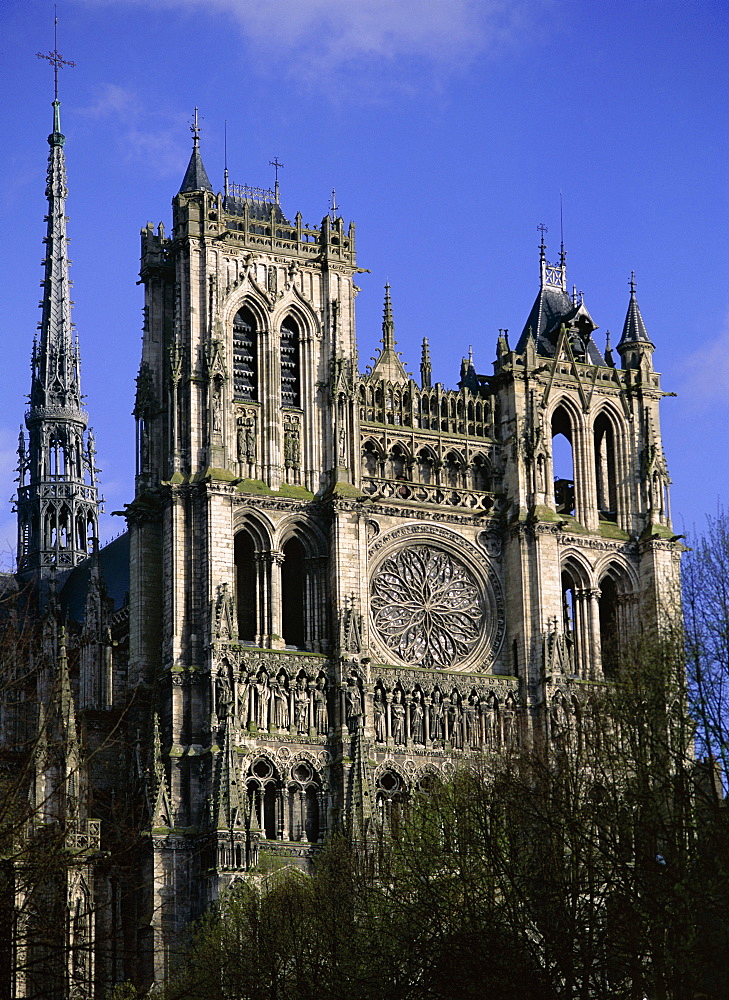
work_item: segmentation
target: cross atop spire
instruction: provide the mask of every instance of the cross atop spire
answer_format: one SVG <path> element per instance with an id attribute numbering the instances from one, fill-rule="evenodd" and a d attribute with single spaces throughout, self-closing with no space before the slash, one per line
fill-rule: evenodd
<path id="1" fill-rule="evenodd" d="M 58 70 L 64 66 L 75 67 L 75 62 L 63 59 L 57 48 L 57 34 L 58 18 L 54 15 L 54 49 L 47 54 L 37 53 L 38 58 L 46 59 L 54 68 L 54 102 L 58 103 Z"/>
<path id="2" fill-rule="evenodd" d="M 190 130 L 193 135 L 193 144 L 196 148 L 199 144 L 199 135 L 202 127 L 199 124 L 198 112 L 199 110 L 197 106 L 195 106 L 194 111 L 193 122 L 190 126 Z"/>
<path id="3" fill-rule="evenodd" d="M 279 162 L 276 155 L 273 160 L 269 161 L 269 165 L 273 166 L 275 171 L 275 184 L 274 191 L 276 204 L 280 204 L 280 191 L 279 186 L 278 171 L 284 167 L 283 163 Z"/>

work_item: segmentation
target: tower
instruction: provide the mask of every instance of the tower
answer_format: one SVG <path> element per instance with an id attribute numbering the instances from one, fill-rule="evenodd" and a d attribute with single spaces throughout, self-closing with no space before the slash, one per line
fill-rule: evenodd
<path id="1" fill-rule="evenodd" d="M 153 739 L 152 713 L 159 712 L 159 810 L 154 820 L 154 887 L 150 911 L 166 915 L 155 921 L 155 976 L 161 976 L 174 943 L 164 888 L 194 871 L 194 895 L 180 888 L 176 901 L 177 931 L 257 856 L 257 841 L 285 842 L 292 855 L 323 839 L 339 809 L 327 766 L 340 696 L 332 656 L 338 648 L 338 613 L 359 586 L 358 541 L 348 529 L 357 513 L 339 508 L 337 497 L 359 496 L 354 323 L 355 230 L 332 212 L 317 226 L 305 226 L 299 213 L 291 223 L 282 213 L 277 191 L 227 183 L 225 194 L 214 194 L 204 166 L 196 123 L 190 161 L 173 204 L 173 231 L 142 229 L 141 277 L 145 287 L 145 325 L 135 407 L 137 426 L 136 497 L 127 510 L 131 545 L 130 687 L 149 700 L 149 739 Z M 262 752 L 245 767 L 242 760 L 255 746 Z"/>
<path id="2" fill-rule="evenodd" d="M 65 156 L 56 78 L 56 93 L 53 105 L 53 130 L 48 139 L 50 148 L 46 192 L 48 207 L 41 321 L 39 325 L 40 339 L 34 342 L 31 365 L 31 388 L 25 420 L 27 439 L 22 427 L 19 434 L 17 511 L 18 515 L 18 573 L 25 579 L 37 579 L 44 593 L 50 574 L 71 570 L 88 555 L 93 539 L 97 538 L 99 505 L 93 432 L 87 430 L 88 418 L 82 406 L 79 343 L 73 333 L 67 249 L 65 202 L 67 195 Z"/>

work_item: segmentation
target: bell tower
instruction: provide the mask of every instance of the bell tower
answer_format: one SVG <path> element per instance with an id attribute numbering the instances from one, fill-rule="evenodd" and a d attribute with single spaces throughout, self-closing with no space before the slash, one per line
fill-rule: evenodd
<path id="1" fill-rule="evenodd" d="M 190 160 L 174 202 L 172 231 L 146 226 L 142 231 L 141 277 L 145 288 L 145 320 L 135 408 L 137 427 L 136 496 L 128 508 L 131 552 L 130 680 L 143 697 L 152 691 L 157 704 L 160 775 L 168 805 L 154 820 L 154 913 L 165 911 L 164 894 L 172 866 L 188 849 L 190 867 L 210 850 L 210 873 L 199 879 L 200 897 L 177 895 L 176 916 L 181 928 L 256 851 L 256 838 L 319 841 L 331 820 L 320 760 L 335 716 L 334 678 L 328 653 L 337 646 L 339 623 L 335 611 L 358 585 L 359 571 L 348 545 L 338 546 L 340 513 L 331 497 L 356 490 L 359 473 L 354 320 L 355 234 L 333 207 L 319 225 L 305 225 L 299 213 L 291 222 L 282 211 L 278 183 L 272 190 L 225 181 L 224 192 L 215 194 L 203 162 L 196 114 Z M 256 744 L 266 752 L 279 739 L 307 758 L 284 766 L 267 755 L 246 778 L 245 753 Z M 176 941 L 156 922 L 154 955 L 164 956 Z M 197 829 L 182 845 L 171 831 Z"/>

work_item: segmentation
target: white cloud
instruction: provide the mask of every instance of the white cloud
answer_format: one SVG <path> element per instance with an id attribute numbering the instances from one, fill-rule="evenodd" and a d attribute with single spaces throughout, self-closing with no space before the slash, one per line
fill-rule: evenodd
<path id="1" fill-rule="evenodd" d="M 462 69 L 477 53 L 497 51 L 511 45 L 532 31 L 540 10 L 553 5 L 553 0 L 157 0 L 157 6 L 178 7 L 230 16 L 258 50 L 276 58 L 275 71 L 297 76 L 303 83 L 312 71 L 326 72 L 358 59 L 393 62 L 402 58 L 423 58 L 433 63 Z M 87 2 L 137 4 L 143 0 L 87 0 Z"/>
<path id="2" fill-rule="evenodd" d="M 178 113 L 167 113 L 144 103 L 134 91 L 114 83 L 102 83 L 97 90 L 93 103 L 87 107 L 75 109 L 79 115 L 100 122 L 110 121 L 114 123 L 114 133 L 117 146 L 127 161 L 144 160 L 161 178 L 179 174 L 181 164 L 189 154 L 189 146 L 181 137 L 186 134 L 187 117 Z"/>
<path id="3" fill-rule="evenodd" d="M 679 394 L 691 403 L 692 407 L 702 410 L 717 406 L 726 407 L 729 403 L 729 316 L 725 328 L 717 337 L 707 342 L 698 350 L 689 355 L 683 365 L 684 373 L 679 386 Z"/>

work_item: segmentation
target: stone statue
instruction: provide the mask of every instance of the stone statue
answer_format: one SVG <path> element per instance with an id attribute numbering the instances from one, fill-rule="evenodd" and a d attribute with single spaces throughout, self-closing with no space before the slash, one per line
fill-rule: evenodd
<path id="1" fill-rule="evenodd" d="M 219 384 L 216 383 L 213 394 L 213 415 L 212 419 L 214 432 L 220 433 L 222 429 L 222 403 L 221 390 Z"/>
<path id="2" fill-rule="evenodd" d="M 442 697 L 439 691 L 436 690 L 433 695 L 430 710 L 431 717 L 430 734 L 432 740 L 443 740 L 443 710 Z"/>
<path id="3" fill-rule="evenodd" d="M 219 719 L 227 718 L 231 705 L 231 690 L 229 680 L 225 672 L 217 674 L 215 685 L 216 705 L 216 713 Z"/>
<path id="4" fill-rule="evenodd" d="M 352 734 L 359 732 L 362 714 L 362 704 L 361 695 L 356 678 L 353 677 L 349 679 L 348 686 L 345 693 L 346 717 L 346 723 L 349 730 Z"/>
<path id="5" fill-rule="evenodd" d="M 301 735 L 305 734 L 308 729 L 308 718 L 309 696 L 306 687 L 306 683 L 303 678 L 298 681 L 295 696 L 295 703 L 294 707 L 297 732 Z"/>
<path id="6" fill-rule="evenodd" d="M 464 746 L 477 746 L 479 741 L 476 730 L 476 706 L 473 695 L 469 697 L 467 704 L 464 706 L 464 721 L 465 735 Z"/>
<path id="7" fill-rule="evenodd" d="M 313 693 L 315 725 L 317 734 L 322 735 L 326 735 L 328 730 L 328 719 L 327 696 L 325 685 L 325 681 L 323 677 L 318 677 Z"/>
<path id="8" fill-rule="evenodd" d="M 245 447 L 246 459 L 249 464 L 253 464 L 256 460 L 256 441 L 252 422 L 248 422 L 246 426 L 245 437 Z"/>
<path id="9" fill-rule="evenodd" d="M 413 692 L 411 699 L 410 719 L 411 737 L 413 742 L 419 744 L 424 744 L 424 737 L 423 726 L 424 714 L 419 692 Z"/>
<path id="10" fill-rule="evenodd" d="M 239 418 L 237 425 L 237 437 L 236 441 L 237 447 L 237 460 L 242 463 L 246 461 L 246 434 L 242 419 Z"/>
<path id="11" fill-rule="evenodd" d="M 375 690 L 373 703 L 374 719 L 375 738 L 377 742 L 385 742 L 386 737 L 385 714 L 385 708 L 379 688 Z"/>
<path id="12" fill-rule="evenodd" d="M 242 670 L 236 682 L 236 691 L 238 706 L 238 712 L 240 721 L 243 726 L 248 725 L 250 679 L 247 673 Z"/>
<path id="13" fill-rule="evenodd" d="M 272 680 L 270 685 L 273 699 L 273 726 L 279 729 L 288 729 L 289 725 L 289 710 L 287 694 L 286 690 L 280 682 L 276 680 Z"/>
<path id="14" fill-rule="evenodd" d="M 268 683 L 268 679 L 266 675 L 262 673 L 255 685 L 256 690 L 258 695 L 257 700 L 256 722 L 259 729 L 266 729 L 268 726 L 267 708 L 271 693 Z"/>
<path id="15" fill-rule="evenodd" d="M 393 739 L 396 744 L 401 744 L 405 742 L 404 724 L 405 718 L 405 707 L 402 702 L 402 692 L 398 690 L 395 693 L 393 702 L 391 706 L 391 718 Z"/>

